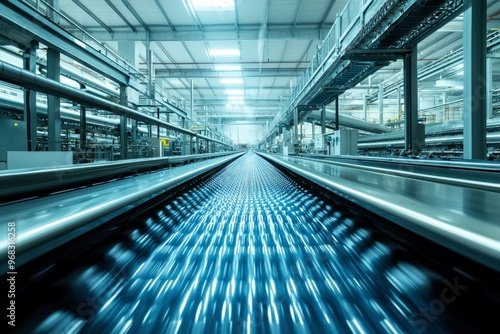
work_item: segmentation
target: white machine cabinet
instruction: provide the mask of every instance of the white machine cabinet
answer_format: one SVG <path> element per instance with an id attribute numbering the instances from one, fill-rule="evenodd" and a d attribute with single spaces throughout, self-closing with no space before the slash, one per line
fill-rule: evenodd
<path id="1" fill-rule="evenodd" d="M 357 154 L 358 150 L 357 146 L 358 130 L 350 129 L 341 129 L 333 132 L 331 135 L 330 149 L 331 155 L 346 155 Z"/>

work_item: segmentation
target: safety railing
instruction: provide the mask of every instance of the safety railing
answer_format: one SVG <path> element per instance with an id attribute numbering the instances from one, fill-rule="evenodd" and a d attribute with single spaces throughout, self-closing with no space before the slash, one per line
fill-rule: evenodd
<path id="1" fill-rule="evenodd" d="M 128 73 L 132 76 L 130 81 L 131 85 L 134 89 L 138 90 L 143 94 L 148 94 L 149 89 L 148 78 L 137 69 L 123 59 L 110 49 L 103 43 L 100 42 L 87 32 L 81 27 L 62 12 L 44 0 L 19 0 L 19 2 L 27 6 L 33 11 L 65 28 L 68 33 L 71 33 L 74 38 L 74 42 L 82 48 L 91 48 L 97 51 L 101 54 L 105 56 L 117 65 L 123 68 L 125 73 Z M 150 86 L 156 91 L 157 102 L 163 104 L 162 94 L 157 94 L 162 89 L 154 84 Z M 231 145 L 229 137 L 222 136 L 227 142 L 222 145 Z M 149 110 L 139 109 L 141 113 L 147 114 Z M 84 38 L 78 38 L 75 34 L 81 34 Z M 197 120 L 191 120 L 193 124 Z M 67 30 L 74 30 L 74 32 Z"/>
<path id="2" fill-rule="evenodd" d="M 139 70 L 135 68 L 129 63 L 122 58 L 104 44 L 99 41 L 87 32 L 75 22 L 44 0 L 19 0 L 48 19 L 57 18 L 58 22 L 61 26 L 69 26 L 81 33 L 86 39 L 79 41 L 74 40 L 76 44 L 82 43 L 90 47 L 104 55 L 115 63 L 122 67 L 130 73 L 133 73 L 135 77 L 140 78 L 145 82 L 146 78 Z M 58 20 L 64 21 L 62 23 Z"/>
<path id="3" fill-rule="evenodd" d="M 291 114 L 292 110 L 309 91 L 321 78 L 324 73 L 334 62 L 353 40 L 367 22 L 372 19 L 377 12 L 384 4 L 388 0 L 351 0 L 342 11 L 338 14 L 336 19 L 326 37 L 318 47 L 318 49 L 309 65 L 306 69 L 303 76 L 299 79 L 291 94 L 271 123 L 269 124 L 268 131 L 264 139 L 268 137 L 280 123 L 285 116 Z"/>

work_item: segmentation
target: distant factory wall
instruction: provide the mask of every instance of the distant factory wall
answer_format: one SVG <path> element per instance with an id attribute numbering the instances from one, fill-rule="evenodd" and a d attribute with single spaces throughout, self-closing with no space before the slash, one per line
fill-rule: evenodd
<path id="1" fill-rule="evenodd" d="M 261 125 L 251 124 L 241 124 L 229 125 L 223 124 L 221 131 L 232 140 L 234 144 L 252 144 L 256 142 L 265 135 L 265 126 Z"/>

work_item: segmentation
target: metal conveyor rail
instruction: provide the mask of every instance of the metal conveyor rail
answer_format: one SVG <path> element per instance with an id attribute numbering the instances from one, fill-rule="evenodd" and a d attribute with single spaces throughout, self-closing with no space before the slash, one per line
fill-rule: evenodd
<path id="1" fill-rule="evenodd" d="M 43 296 L 36 302 L 42 303 L 32 315 L 23 319 L 23 333 L 171 333 L 389 333 L 456 332 L 461 329 L 471 333 L 479 332 L 488 325 L 486 313 L 474 319 L 471 307 L 499 307 L 486 299 L 468 280 L 451 270 L 436 271 L 437 267 L 419 262 L 419 255 L 409 252 L 361 218 L 316 192 L 299 179 L 289 177 L 255 154 L 249 152 L 209 178 L 159 205 L 137 221 L 127 223 L 99 244 L 81 244 L 80 256 L 55 265 L 59 277 L 41 283 Z M 447 300 L 445 313 L 433 307 L 443 295 Z M 426 312 L 432 312 L 432 321 L 428 320 Z"/>

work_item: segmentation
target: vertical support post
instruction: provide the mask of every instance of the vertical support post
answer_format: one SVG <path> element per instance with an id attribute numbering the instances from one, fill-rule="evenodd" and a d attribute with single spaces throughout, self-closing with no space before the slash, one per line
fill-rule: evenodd
<path id="1" fill-rule="evenodd" d="M 26 123 L 27 129 L 28 151 L 35 151 L 37 146 L 37 116 L 36 95 L 36 91 L 27 89 L 24 89 L 24 108 L 23 119 Z M 38 42 L 34 42 L 24 51 L 23 58 L 23 65 L 24 69 L 34 73 L 36 72 L 36 50 L 38 47 Z"/>
<path id="2" fill-rule="evenodd" d="M 418 97 L 417 64 L 417 50 L 416 46 L 413 46 L 409 54 L 405 56 L 403 61 L 404 71 L 404 105 L 405 137 L 405 150 L 417 150 L 422 143 L 417 142 L 418 140 L 417 130 L 418 126 Z"/>
<path id="3" fill-rule="evenodd" d="M 294 134 L 292 138 L 292 146 L 294 150 L 294 153 L 297 154 L 298 152 L 299 137 L 298 124 L 298 107 L 295 107 L 293 113 L 294 119 L 293 130 Z"/>
<path id="4" fill-rule="evenodd" d="M 336 114 L 335 123 L 335 129 L 338 130 L 340 129 L 339 114 L 339 97 L 337 96 L 335 100 L 335 116 Z"/>
<path id="5" fill-rule="evenodd" d="M 124 116 L 120 116 L 120 159 L 123 160 L 127 159 L 128 148 L 127 137 L 127 118 Z M 127 106 L 128 104 L 127 90 L 127 86 L 123 85 L 120 85 L 120 104 L 123 106 Z"/>
<path id="6" fill-rule="evenodd" d="M 150 33 L 148 30 L 146 33 L 146 43 L 145 41 L 146 54 L 147 80 L 149 99 L 154 99 L 154 92 L 155 94 L 153 83 L 153 67 L 152 52 L 150 40 Z"/>
<path id="7" fill-rule="evenodd" d="M 137 144 L 138 126 L 138 121 L 134 119 L 133 121 L 132 119 L 132 145 L 136 145 Z"/>
<path id="8" fill-rule="evenodd" d="M 379 104 L 379 124 L 384 125 L 384 88 L 382 84 L 380 84 L 379 87 L 378 106 Z"/>
<path id="9" fill-rule="evenodd" d="M 160 120 L 160 109 L 158 106 L 156 109 L 157 119 Z M 160 127 L 158 124 L 157 129 L 157 138 L 160 138 Z"/>
<path id="10" fill-rule="evenodd" d="M 439 122 L 444 122 L 446 119 L 445 111 L 446 109 L 445 105 L 447 101 L 447 99 L 446 92 L 443 92 L 442 95 L 442 104 L 443 106 L 441 114 L 440 119 L 436 120 Z"/>
<path id="11" fill-rule="evenodd" d="M 60 103 L 60 96 L 47 95 L 48 121 L 48 151 L 61 151 L 61 126 Z M 47 51 L 47 76 L 48 78 L 58 82 L 60 81 L 60 53 L 50 48 Z"/>
<path id="12" fill-rule="evenodd" d="M 314 119 L 311 123 L 312 127 L 312 138 L 314 142 L 315 139 L 315 122 Z"/>
<path id="13" fill-rule="evenodd" d="M 193 125 L 194 121 L 194 84 L 192 79 L 191 82 L 191 99 L 190 108 L 191 106 L 190 112 L 190 116 L 191 126 Z"/>
<path id="14" fill-rule="evenodd" d="M 80 105 L 80 147 L 82 151 L 85 151 L 87 147 L 87 140 L 86 142 L 87 134 L 87 126 L 86 109 L 84 105 Z"/>
<path id="15" fill-rule="evenodd" d="M 48 0 L 47 2 L 52 8 L 48 7 L 47 12 L 49 17 L 54 23 L 59 24 L 60 22 L 60 17 L 58 13 L 55 11 L 59 11 L 60 9 L 60 1 L 58 0 Z M 37 3 L 37 9 L 39 5 Z"/>
<path id="16" fill-rule="evenodd" d="M 486 60 L 486 118 L 487 120 L 491 118 L 492 118 L 493 113 L 492 112 L 493 107 L 492 103 L 493 93 L 493 69 L 492 64 L 493 58 L 489 57 Z"/>
<path id="17" fill-rule="evenodd" d="M 368 120 L 368 97 L 365 93 L 364 98 L 363 109 L 364 115 L 364 119 L 366 123 Z"/>
<path id="18" fill-rule="evenodd" d="M 237 135 L 236 142 L 237 140 L 237 145 L 241 144 L 240 143 L 239 136 L 239 127 L 237 127 L 236 130 Z"/>
<path id="19" fill-rule="evenodd" d="M 340 13 L 337 13 L 336 16 L 336 26 L 335 30 L 336 38 L 336 46 L 337 50 L 341 51 L 341 44 L 340 44 L 342 32 L 342 17 Z"/>
<path id="20" fill-rule="evenodd" d="M 321 134 L 325 134 L 326 132 L 326 105 L 322 105 L 321 114 Z"/>
<path id="21" fill-rule="evenodd" d="M 397 88 L 397 99 L 396 103 L 397 109 L 397 118 L 399 121 L 401 114 L 401 88 L 399 85 Z"/>
<path id="22" fill-rule="evenodd" d="M 186 153 L 186 147 L 185 149 L 186 143 L 186 134 L 182 134 L 181 137 L 181 150 L 180 155 L 185 155 Z M 183 116 L 181 119 L 181 127 L 184 128 L 185 128 L 186 124 L 186 120 Z M 189 151 L 190 153 L 190 149 L 189 147 Z"/>
<path id="23" fill-rule="evenodd" d="M 486 159 L 487 150 L 486 145 L 486 38 L 486 0 L 465 0 L 463 49 L 464 51 L 464 89 L 463 93 L 464 99 L 464 140 L 463 159 Z"/>

